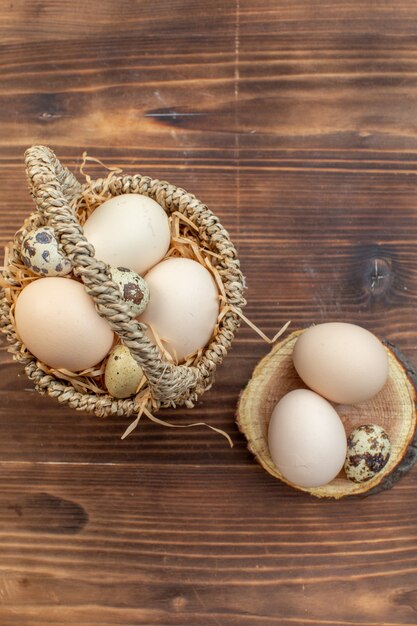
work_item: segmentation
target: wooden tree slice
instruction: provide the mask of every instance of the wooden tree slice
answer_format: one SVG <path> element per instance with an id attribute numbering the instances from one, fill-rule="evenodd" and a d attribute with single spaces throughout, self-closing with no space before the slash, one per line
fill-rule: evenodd
<path id="1" fill-rule="evenodd" d="M 362 424 L 373 423 L 381 425 L 387 433 L 391 442 L 391 454 L 387 464 L 374 478 L 362 483 L 356 483 L 346 478 L 343 469 L 335 479 L 326 485 L 314 488 L 298 487 L 283 477 L 274 465 L 269 453 L 267 439 L 269 420 L 276 403 L 289 391 L 300 388 L 307 388 L 298 375 L 293 365 L 292 356 L 294 345 L 298 337 L 304 331 L 295 331 L 275 346 L 272 350 L 256 367 L 251 379 L 241 395 L 237 411 L 237 425 L 248 441 L 248 447 L 262 467 L 272 475 L 291 486 L 320 498 L 326 497 L 338 499 L 347 496 L 373 493 L 392 486 L 414 463 L 417 457 L 416 438 L 416 409 L 415 374 L 395 348 L 387 342 L 384 343 L 389 359 L 389 378 L 383 389 L 369 401 L 354 405 L 332 404 L 341 418 L 348 436 L 353 429 Z"/>

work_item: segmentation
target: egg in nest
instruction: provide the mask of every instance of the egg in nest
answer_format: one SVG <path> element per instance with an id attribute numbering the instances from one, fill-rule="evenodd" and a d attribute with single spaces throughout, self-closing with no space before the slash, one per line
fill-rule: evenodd
<path id="1" fill-rule="evenodd" d="M 63 276 L 68 274 L 72 268 L 71 264 L 60 249 L 52 227 L 44 226 L 28 233 L 24 238 L 22 243 L 21 254 L 22 260 L 25 266 L 38 276 Z"/>

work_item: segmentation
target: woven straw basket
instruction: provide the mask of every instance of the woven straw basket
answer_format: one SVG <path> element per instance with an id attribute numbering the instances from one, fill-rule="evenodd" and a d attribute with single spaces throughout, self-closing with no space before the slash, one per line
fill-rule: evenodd
<path id="1" fill-rule="evenodd" d="M 17 268 L 22 266 L 20 251 L 23 238 L 30 230 L 46 225 L 52 227 L 63 251 L 72 264 L 74 274 L 84 285 L 86 291 L 93 300 L 100 316 L 104 318 L 143 369 L 149 390 L 146 401 L 147 411 L 181 404 L 191 408 L 199 396 L 211 387 L 216 369 L 226 355 L 239 325 L 241 308 L 245 303 L 243 296 L 244 285 L 236 252 L 227 232 L 213 213 L 193 195 L 166 182 L 140 175 L 126 176 L 115 175 L 108 179 L 100 179 L 80 184 L 70 171 L 62 165 L 50 149 L 43 146 L 35 146 L 26 151 L 26 169 L 32 195 L 36 204 L 36 211 L 30 215 L 16 235 L 8 250 L 2 282 L 3 290 L 0 307 L 0 326 L 11 344 L 10 350 L 16 360 L 24 364 L 26 373 L 40 393 L 46 394 L 75 409 L 93 412 L 100 416 L 116 415 L 131 416 L 139 411 L 139 397 L 118 400 L 106 393 L 94 393 L 73 384 L 70 379 L 63 379 L 37 360 L 21 343 L 14 327 L 12 291 L 16 295 L 22 287 Z M 176 212 L 192 223 L 200 244 L 215 255 L 217 274 L 221 279 L 222 303 L 218 326 L 210 343 L 194 360 L 191 365 L 177 365 L 168 361 L 159 348 L 148 340 L 145 334 L 146 326 L 134 319 L 109 273 L 109 266 L 94 257 L 94 249 L 85 238 L 74 208 L 81 197 L 88 193 L 100 196 L 105 188 L 111 197 L 127 193 L 143 194 L 157 201 L 169 215 Z"/>

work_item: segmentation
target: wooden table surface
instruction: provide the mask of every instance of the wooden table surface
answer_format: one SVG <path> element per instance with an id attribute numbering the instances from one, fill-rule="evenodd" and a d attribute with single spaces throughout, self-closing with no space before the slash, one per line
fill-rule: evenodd
<path id="1" fill-rule="evenodd" d="M 417 366 L 417 3 L 409 0 L 160 0 L 71 0 L 6 0 L 0 3 L 0 242 L 6 244 L 31 209 L 23 165 L 24 149 L 35 142 L 50 145 L 73 171 L 79 171 L 83 150 L 107 163 L 168 180 L 193 192 L 216 212 L 236 243 L 248 285 L 246 314 L 270 336 L 289 318 L 293 329 L 328 320 L 354 321 L 393 341 Z M 204 421 L 228 431 L 236 444 L 231 451 L 223 438 L 204 428 L 176 430 L 145 422 L 127 441 L 119 440 L 128 422 L 120 418 L 103 420 L 64 408 L 34 392 L 19 366 L 2 349 L 0 384 L 0 626 L 326 626 L 417 625 L 417 467 L 390 491 L 364 499 L 324 502 L 297 493 L 270 477 L 253 461 L 233 421 L 237 398 L 257 362 L 270 349 L 249 328 L 242 327 L 214 387 L 193 410 L 168 411 L 163 417 L 174 422 Z M 104 170 L 93 165 L 89 174 L 99 176 Z"/>

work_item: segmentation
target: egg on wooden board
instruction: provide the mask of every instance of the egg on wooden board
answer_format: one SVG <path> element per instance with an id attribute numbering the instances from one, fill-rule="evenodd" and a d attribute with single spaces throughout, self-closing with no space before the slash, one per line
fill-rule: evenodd
<path id="1" fill-rule="evenodd" d="M 276 467 L 287 480 L 301 487 L 316 487 L 326 484 L 335 478 L 343 467 L 346 458 L 347 442 L 343 424 L 338 414 L 329 402 L 312 391 L 304 389 L 296 389 L 283 396 L 274 408 L 269 425 L 268 434 L 268 444 L 271 457 Z"/>
<path id="2" fill-rule="evenodd" d="M 87 294 L 82 284 L 74 280 L 61 277 L 45 277 L 31 282 L 21 291 L 16 302 L 15 311 L 16 330 L 23 343 L 36 358 L 55 369 L 65 369 L 76 372 L 90 368 L 98 364 L 107 354 L 112 346 L 114 335 L 108 324 L 97 312 L 93 301 Z"/>
<path id="3" fill-rule="evenodd" d="M 364 482 L 372 478 L 384 468 L 388 461 L 390 456 L 391 448 L 389 437 L 383 428 L 376 424 L 365 424 L 354 429 L 350 434 L 347 441 L 347 454 L 344 467 L 347 477 L 355 482 Z"/>
<path id="4" fill-rule="evenodd" d="M 219 312 L 219 296 L 217 287 L 213 277 L 209 271 L 199 263 L 187 258 L 171 258 L 159 263 L 144 276 L 150 290 L 150 298 L 149 303 L 144 313 L 139 319 L 153 328 L 169 353 L 180 362 L 187 356 L 204 347 L 209 341 L 215 327 Z M 150 329 L 147 336 L 155 340 Z"/>
<path id="5" fill-rule="evenodd" d="M 161 206 L 151 198 L 138 194 L 123 194 L 111 198 L 96 208 L 86 221 L 83 227 L 85 237 L 95 247 L 95 257 L 114 267 L 126 267 L 142 275 L 165 256 L 170 244 L 170 229 L 167 215 Z"/>
<path id="6" fill-rule="evenodd" d="M 356 404 L 370 399 L 381 390 L 388 378 L 388 358 L 386 350 L 380 340 L 374 335 L 362 327 L 353 324 L 338 322 L 320 324 L 309 328 L 300 335 L 295 344 L 293 352 L 293 359 L 294 365 L 300 377 L 306 385 L 319 394 L 332 401 L 345 404 Z"/>

